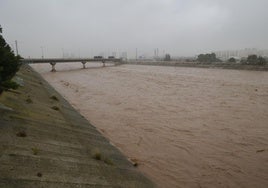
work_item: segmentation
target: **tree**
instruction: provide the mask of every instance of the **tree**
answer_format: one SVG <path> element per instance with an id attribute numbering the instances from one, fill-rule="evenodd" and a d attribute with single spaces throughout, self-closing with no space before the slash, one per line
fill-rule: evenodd
<path id="1" fill-rule="evenodd" d="M 266 59 L 260 56 L 258 58 L 258 56 L 254 54 L 255 55 L 249 55 L 247 59 L 247 63 L 253 65 L 265 65 L 266 63 Z"/>
<path id="2" fill-rule="evenodd" d="M 232 58 L 229 59 L 228 62 L 233 63 L 237 62 L 236 61 L 236 59 L 232 57 Z"/>
<path id="3" fill-rule="evenodd" d="M 210 53 L 212 54 L 202 54 L 198 55 L 197 61 L 205 63 L 220 62 L 222 61 L 220 60 L 217 58 L 216 59 L 216 54 L 214 53 Z"/>
<path id="4" fill-rule="evenodd" d="M 249 55 L 247 59 L 247 62 L 250 64 L 257 64 L 258 60 L 258 59 L 257 55 Z"/>
<path id="5" fill-rule="evenodd" d="M 171 59 L 171 58 L 170 54 L 166 54 L 164 60 L 165 61 L 170 61 Z"/>
<path id="6" fill-rule="evenodd" d="M 258 65 L 265 65 L 267 63 L 265 58 L 264 58 L 260 56 L 258 58 Z"/>
<path id="7" fill-rule="evenodd" d="M 12 89 L 16 89 L 18 86 L 19 85 L 12 81 L 11 80 L 17 71 L 18 71 L 20 63 L 19 64 L 20 56 L 15 56 L 9 45 L 6 42 L 2 35 L 2 29 L 0 25 L 0 94 L 5 90 Z"/>

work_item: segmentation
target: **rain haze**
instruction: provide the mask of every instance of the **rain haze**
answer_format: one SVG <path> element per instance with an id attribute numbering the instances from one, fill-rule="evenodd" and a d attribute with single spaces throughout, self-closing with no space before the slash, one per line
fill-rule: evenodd
<path id="1" fill-rule="evenodd" d="M 93 0 L 89 1 L 81 0 L 48 0 L 44 1 L 36 0 L 0 0 L 0 19 L 3 30 L 3 34 L 9 44 L 14 48 L 14 41 L 17 40 L 20 54 L 25 57 L 41 57 L 42 49 L 45 57 L 61 57 L 65 54 L 71 54 L 77 57 L 85 57 L 102 54 L 110 54 L 113 52 L 127 52 L 130 58 L 134 58 L 136 47 L 139 54 L 153 55 L 154 49 L 158 48 L 161 54 L 167 52 L 174 56 L 193 56 L 199 53 L 210 52 L 216 50 L 226 50 L 250 48 L 268 49 L 268 26 L 267 22 L 268 14 L 267 8 L 268 4 L 267 0 L 179 0 Z"/>
<path id="2" fill-rule="evenodd" d="M 215 188 L 268 188 L 268 42 L 268 0 L 19 0 L 0 0 L 0 90 L 0 187 L 20 186 L 25 187 L 85 187 L 97 186 L 104 187 L 126 187 L 151 188 L 140 179 L 151 185 L 151 180 L 158 188 L 198 187 Z M 19 72 L 3 77 L 2 74 L 12 69 Z M 6 46 L 4 39 L 9 43 L 12 49 Z"/>

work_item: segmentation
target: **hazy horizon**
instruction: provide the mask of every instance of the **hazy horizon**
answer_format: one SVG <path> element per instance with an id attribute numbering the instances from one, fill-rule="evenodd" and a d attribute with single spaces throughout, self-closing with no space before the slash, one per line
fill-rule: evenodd
<path id="1" fill-rule="evenodd" d="M 41 57 L 43 49 L 44 57 L 61 57 L 65 54 L 83 57 L 97 55 L 101 53 L 110 54 L 113 52 L 127 52 L 129 57 L 135 57 L 136 47 L 138 50 L 138 54 L 151 56 L 154 54 L 154 50 L 158 48 L 160 56 L 164 53 L 169 53 L 173 56 L 193 56 L 200 53 L 222 50 L 228 50 L 249 48 L 268 49 L 268 26 L 265 19 L 268 17 L 268 1 L 264 0 L 238 0 L 234 1 L 228 0 L 140 0 L 133 1 L 127 0 L 95 0 L 89 1 L 79 0 L 75 1 L 67 0 L 48 1 L 27 0 L 23 1 L 15 0 L 0 0 L 0 23 L 3 29 L 3 36 L 14 49 L 14 41 L 17 40 L 20 54 L 25 57 Z"/>

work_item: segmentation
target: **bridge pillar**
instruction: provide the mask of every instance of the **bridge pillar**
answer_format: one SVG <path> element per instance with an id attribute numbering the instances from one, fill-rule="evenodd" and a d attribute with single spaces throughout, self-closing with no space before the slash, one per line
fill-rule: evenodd
<path id="1" fill-rule="evenodd" d="M 105 67 L 105 61 L 103 59 L 102 64 L 103 62 L 103 67 Z"/>
<path id="2" fill-rule="evenodd" d="M 83 64 L 83 69 L 87 68 L 86 67 L 86 61 L 82 61 L 81 63 Z"/>
<path id="3" fill-rule="evenodd" d="M 56 64 L 56 62 L 50 62 L 50 63 L 52 67 L 51 73 L 52 72 L 56 72 L 55 66 Z"/>

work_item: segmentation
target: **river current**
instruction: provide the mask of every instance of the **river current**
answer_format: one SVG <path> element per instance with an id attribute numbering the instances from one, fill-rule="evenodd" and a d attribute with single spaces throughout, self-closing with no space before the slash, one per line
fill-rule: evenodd
<path id="1" fill-rule="evenodd" d="M 49 64 L 37 65 L 31 65 L 60 93 L 106 137 L 130 159 L 138 163 L 138 168 L 161 187 L 165 188 L 180 187 L 268 187 L 268 72 L 256 71 L 171 67 L 128 65 L 102 67 L 98 64 L 87 64 L 88 69 L 81 69 L 82 64 L 56 64 L 57 73 L 51 73 Z"/>

